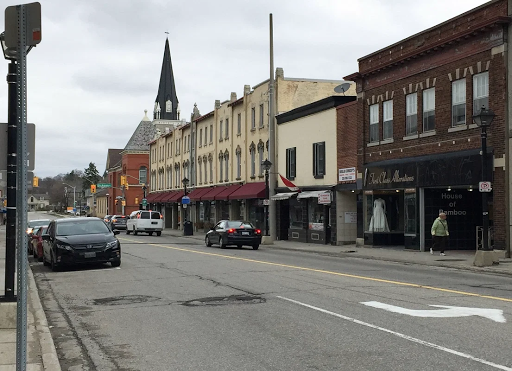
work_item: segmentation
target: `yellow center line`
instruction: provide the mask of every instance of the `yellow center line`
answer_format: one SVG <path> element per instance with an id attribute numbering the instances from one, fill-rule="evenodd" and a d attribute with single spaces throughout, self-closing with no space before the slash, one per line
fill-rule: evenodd
<path id="1" fill-rule="evenodd" d="M 326 274 L 337 276 L 370 281 L 374 282 L 385 283 L 402 286 L 425 289 L 463 295 L 508 302 L 512 302 L 512 299 L 500 297 L 485 295 L 462 291 L 449 289 L 406 282 L 396 281 L 351 274 L 312 268 L 291 265 L 253 259 L 238 257 L 215 253 L 193 250 L 171 246 L 149 243 L 150 246 L 161 247 L 185 252 L 189 252 L 204 255 L 224 258 L 248 262 L 293 269 Z M 145 244 L 139 241 L 121 238 L 123 240 L 140 244 Z"/>

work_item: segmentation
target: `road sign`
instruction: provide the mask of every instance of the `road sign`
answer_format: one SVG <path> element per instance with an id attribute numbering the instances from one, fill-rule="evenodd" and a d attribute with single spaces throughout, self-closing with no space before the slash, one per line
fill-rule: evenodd
<path id="1" fill-rule="evenodd" d="M 190 198 L 187 196 L 183 196 L 181 200 L 181 202 L 183 205 L 187 205 L 190 204 Z"/>
<path id="2" fill-rule="evenodd" d="M 25 42 L 26 46 L 36 46 L 41 40 L 42 35 L 41 32 L 41 4 L 38 2 L 28 4 L 24 4 L 26 21 L 25 22 L 25 30 L 24 34 L 26 35 Z M 18 11 L 17 6 L 10 6 L 5 9 L 5 43 L 8 48 L 16 48 L 18 44 Z"/>
<path id="3" fill-rule="evenodd" d="M 479 182 L 479 191 L 482 192 L 491 192 L 492 190 L 492 185 L 490 181 L 487 181 L 483 182 Z"/>
<path id="4" fill-rule="evenodd" d="M 262 203 L 263 203 L 264 206 L 268 206 L 270 204 L 269 199 L 263 199 Z"/>
<path id="5" fill-rule="evenodd" d="M 7 171 L 5 170 L 0 170 L 0 188 L 6 187 L 7 185 Z M 34 173 L 30 171 L 28 171 L 27 174 L 27 187 L 30 189 L 34 188 L 33 187 L 33 183 Z"/>
<path id="6" fill-rule="evenodd" d="M 148 199 L 144 198 L 142 200 L 142 205 L 145 206 L 147 205 L 147 200 Z"/>
<path id="7" fill-rule="evenodd" d="M 27 170 L 34 170 L 35 166 L 35 124 L 27 123 Z M 7 132 L 8 127 L 7 123 L 0 123 L 0 149 L 4 150 L 5 148 L 5 153 L 0 153 L 0 170 L 7 170 L 7 160 L 6 151 L 8 143 Z"/>
<path id="8" fill-rule="evenodd" d="M 74 208 L 72 209 L 73 213 L 76 213 L 78 211 L 76 210 L 78 209 Z"/>
<path id="9" fill-rule="evenodd" d="M 97 188 L 111 188 L 112 186 L 112 184 L 110 183 L 98 183 L 97 186 Z"/>

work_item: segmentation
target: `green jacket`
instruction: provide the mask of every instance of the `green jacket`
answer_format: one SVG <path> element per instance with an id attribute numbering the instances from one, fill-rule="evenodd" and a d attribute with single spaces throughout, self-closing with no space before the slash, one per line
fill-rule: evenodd
<path id="1" fill-rule="evenodd" d="M 431 234 L 437 236 L 447 236 L 449 235 L 447 221 L 442 219 L 439 217 L 437 218 L 436 218 L 431 228 Z"/>

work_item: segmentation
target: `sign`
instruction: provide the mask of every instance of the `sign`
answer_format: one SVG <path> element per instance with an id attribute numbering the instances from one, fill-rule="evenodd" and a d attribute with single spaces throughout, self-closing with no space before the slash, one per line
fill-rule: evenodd
<path id="1" fill-rule="evenodd" d="M 331 192 L 324 192 L 326 193 L 322 193 L 318 194 L 318 204 L 330 204 L 331 202 Z"/>
<path id="2" fill-rule="evenodd" d="M 74 208 L 71 210 L 75 213 L 78 211 L 76 210 L 78 209 Z"/>
<path id="3" fill-rule="evenodd" d="M 35 167 L 35 124 L 27 123 L 27 170 L 33 171 Z M 0 123 L 0 149 L 7 149 L 8 142 L 7 133 L 8 123 Z M 0 157 L 0 170 L 7 170 L 7 156 L 3 153 Z"/>
<path id="4" fill-rule="evenodd" d="M 142 200 L 142 205 L 145 206 L 147 205 L 147 200 L 148 199 L 144 198 Z"/>
<path id="5" fill-rule="evenodd" d="M 269 199 L 263 199 L 263 204 L 264 206 L 268 206 L 269 204 Z"/>
<path id="6" fill-rule="evenodd" d="M 357 224 L 357 212 L 345 212 L 344 214 L 344 218 L 345 224 Z"/>
<path id="7" fill-rule="evenodd" d="M 479 182 L 479 191 L 482 192 L 491 192 L 492 190 L 492 185 L 490 181 L 487 181 L 483 182 Z"/>
<path id="8" fill-rule="evenodd" d="M 339 169 L 339 182 L 350 181 L 356 181 L 356 168 L 354 167 L 350 168 L 345 168 Z"/>
<path id="9" fill-rule="evenodd" d="M 415 310 L 392 305 L 387 304 L 375 301 L 371 301 L 367 302 L 361 302 L 361 304 L 371 307 L 385 310 L 391 312 L 417 317 L 430 318 L 451 318 L 475 316 L 483 317 L 499 323 L 506 323 L 506 319 L 503 315 L 503 310 L 495 309 L 478 308 L 437 305 L 428 305 L 431 307 L 443 308 L 445 309 L 425 310 Z"/>
<path id="10" fill-rule="evenodd" d="M 112 186 L 112 184 L 110 183 L 98 183 L 97 186 L 97 188 L 111 188 Z"/>
<path id="11" fill-rule="evenodd" d="M 25 44 L 28 46 L 35 46 L 40 43 L 42 38 L 41 29 L 41 4 L 38 2 L 28 4 L 24 4 L 26 31 L 26 39 Z M 5 43 L 8 48 L 17 48 L 18 42 L 18 11 L 17 6 L 10 6 L 5 9 Z"/>
<path id="12" fill-rule="evenodd" d="M 181 200 L 181 202 L 183 205 L 187 205 L 190 204 L 190 198 L 187 196 L 183 196 Z"/>

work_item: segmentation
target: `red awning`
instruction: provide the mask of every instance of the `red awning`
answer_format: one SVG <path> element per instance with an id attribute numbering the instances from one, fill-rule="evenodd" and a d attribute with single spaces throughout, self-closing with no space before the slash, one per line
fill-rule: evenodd
<path id="1" fill-rule="evenodd" d="M 265 182 L 255 182 L 253 183 L 247 183 L 238 189 L 228 196 L 229 200 L 239 199 L 260 198 L 265 198 Z"/>
<path id="2" fill-rule="evenodd" d="M 161 192 L 157 194 L 152 201 L 152 203 L 156 203 L 161 202 L 162 198 L 165 197 L 166 193 L 165 192 Z"/>
<path id="3" fill-rule="evenodd" d="M 172 196 L 168 198 L 166 202 L 172 203 L 175 202 L 180 202 L 181 199 L 184 195 L 184 191 L 182 190 L 178 191 L 176 191 Z"/>
<path id="4" fill-rule="evenodd" d="M 149 193 L 146 198 L 147 202 L 149 203 L 153 202 L 153 201 L 158 194 L 156 193 Z"/>
<path id="5" fill-rule="evenodd" d="M 216 195 L 217 195 L 221 192 L 227 188 L 227 187 L 222 186 L 218 186 L 218 187 L 211 188 L 210 191 L 202 195 L 201 196 L 201 201 L 212 201 L 214 200 Z"/>
<path id="6" fill-rule="evenodd" d="M 159 200 L 160 203 L 164 203 L 168 202 L 169 198 L 171 198 L 174 194 L 177 191 L 168 191 L 164 193 L 164 194 Z"/>
<path id="7" fill-rule="evenodd" d="M 202 188 L 197 188 L 192 191 L 186 195 L 193 201 L 199 201 L 201 196 L 207 193 L 213 189 L 209 187 L 204 187 Z"/>
<path id="8" fill-rule="evenodd" d="M 230 195 L 241 187 L 243 187 L 241 185 L 237 184 L 236 184 L 224 188 L 221 192 L 215 195 L 214 199 L 217 200 L 223 200 L 227 201 L 228 200 L 228 196 Z"/>

